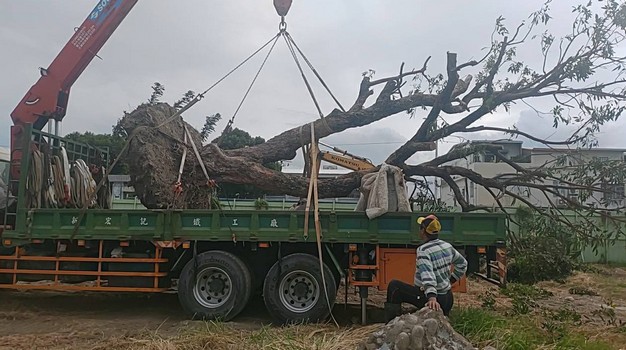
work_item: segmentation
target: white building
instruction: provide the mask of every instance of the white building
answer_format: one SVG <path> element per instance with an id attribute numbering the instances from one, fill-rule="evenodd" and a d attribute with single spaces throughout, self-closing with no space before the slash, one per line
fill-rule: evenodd
<path id="1" fill-rule="evenodd" d="M 111 191 L 112 198 L 115 200 L 124 199 L 131 199 L 135 198 L 135 191 L 133 187 L 129 185 L 130 181 L 130 175 L 109 175 L 108 178 Z"/>
<path id="2" fill-rule="evenodd" d="M 10 160 L 10 152 L 9 148 L 5 147 L 0 147 L 0 179 L 4 180 L 4 182 L 8 182 L 8 172 Z"/>
<path id="3" fill-rule="evenodd" d="M 617 160 L 626 161 L 626 149 L 595 148 L 572 151 L 567 149 L 539 148 L 523 149 L 521 141 L 473 141 L 479 143 L 491 142 L 502 147 L 501 154 L 524 168 L 552 167 L 559 166 L 559 168 L 578 165 L 595 159 L 602 161 Z M 517 171 L 507 163 L 499 161 L 491 152 L 483 152 L 449 163 L 452 165 L 465 167 L 487 178 L 513 176 L 517 176 Z M 468 202 L 473 205 L 493 207 L 497 206 L 495 199 L 485 188 L 463 177 L 453 176 L 454 180 Z M 592 197 L 585 199 L 585 204 L 601 207 L 616 207 L 624 205 L 625 197 L 624 183 L 619 184 L 596 184 L 596 186 L 602 186 L 610 191 L 594 193 Z M 554 194 L 546 195 L 539 190 L 526 187 L 509 187 L 508 190 L 515 193 L 534 205 L 540 207 L 567 207 L 567 201 Z M 448 205 L 455 207 L 459 207 L 458 203 L 450 186 L 442 181 L 441 190 L 441 200 Z M 522 204 L 520 200 L 507 195 L 502 195 L 498 190 L 492 189 L 496 195 L 501 196 L 500 201 L 504 206 L 516 206 Z M 572 189 L 560 189 L 559 193 L 574 201 L 579 201 L 579 191 Z M 559 185 L 558 180 L 551 180 L 545 185 Z"/>
<path id="4" fill-rule="evenodd" d="M 4 147 L 0 147 L 0 210 L 5 208 L 7 205 L 8 184 L 9 176 L 10 152 L 8 148 Z M 4 215 L 1 212 L 0 215 Z"/>

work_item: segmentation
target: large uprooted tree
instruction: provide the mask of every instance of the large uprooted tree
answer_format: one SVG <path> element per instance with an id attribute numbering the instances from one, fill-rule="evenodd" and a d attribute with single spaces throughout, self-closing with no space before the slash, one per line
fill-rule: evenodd
<path id="1" fill-rule="evenodd" d="M 146 206 L 154 208 L 172 207 L 208 207 L 211 189 L 191 147 L 184 142 L 184 127 L 189 129 L 209 177 L 219 183 L 252 185 L 267 192 L 306 197 L 308 182 L 307 177 L 284 174 L 265 165 L 294 158 L 304 145 L 310 143 L 311 125 L 319 139 L 353 128 L 360 127 L 406 112 L 420 116 L 414 136 L 387 157 L 386 163 L 402 168 L 407 178 L 437 177 L 450 186 L 463 211 L 482 209 L 471 205 L 453 178 L 463 177 L 486 189 L 505 212 L 502 196 L 508 196 L 534 209 L 533 203 L 513 189 L 523 187 L 537 191 L 552 203 L 559 198 L 584 217 L 603 211 L 585 203 L 584 199 L 607 191 L 603 183 L 624 183 L 625 165 L 621 162 L 587 162 L 579 164 L 565 164 L 559 159 L 552 164 L 534 168 L 523 167 L 499 153 L 499 145 L 492 143 L 465 143 L 456 146 L 446 154 L 420 164 L 406 163 L 414 154 L 431 149 L 432 142 L 454 135 L 490 131 L 525 138 L 552 147 L 592 147 L 598 144 L 595 137 L 601 126 L 618 118 L 624 111 L 626 96 L 626 57 L 620 55 L 626 32 L 626 8 L 623 2 L 594 0 L 574 8 L 571 32 L 559 39 L 543 29 L 551 19 L 549 1 L 523 24 L 508 29 L 502 18 L 497 19 L 490 46 L 481 59 L 466 61 L 455 53 L 447 52 L 444 74 L 431 74 L 428 69 L 429 56 L 420 69 L 402 71 L 396 76 L 377 79 L 364 73 L 355 102 L 345 111 L 337 109 L 315 122 L 288 130 L 258 145 L 237 149 L 221 149 L 219 139 L 202 146 L 202 135 L 179 117 L 171 118 L 181 106 L 154 102 L 141 105 L 122 119 L 120 124 L 131 137 L 129 153 L 133 161 L 130 170 L 137 191 Z M 555 129 L 565 125 L 576 126 L 570 136 L 561 140 L 542 139 L 515 127 L 503 128 L 482 124 L 484 117 L 515 104 L 532 104 L 551 100 Z M 508 163 L 513 170 L 508 176 L 486 177 L 472 170 L 449 163 L 485 150 L 492 152 L 500 162 Z M 347 195 L 360 186 L 360 181 L 365 172 L 353 172 L 336 178 L 319 180 L 319 197 L 335 197 Z M 184 148 L 188 151 L 182 179 L 183 192 L 176 195 L 173 189 Z M 558 209 L 539 211 L 555 222 L 573 225 Z M 523 49 L 542 59 L 536 67 L 518 59 L 518 51 Z M 582 200 L 576 201 L 567 196 L 568 189 L 576 190 Z"/>

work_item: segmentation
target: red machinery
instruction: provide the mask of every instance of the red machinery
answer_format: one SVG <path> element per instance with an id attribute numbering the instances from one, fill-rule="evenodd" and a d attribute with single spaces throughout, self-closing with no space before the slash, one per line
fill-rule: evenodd
<path id="1" fill-rule="evenodd" d="M 32 124 L 35 129 L 40 130 L 49 122 L 54 121 L 58 131 L 58 124 L 65 116 L 71 87 L 126 16 L 139 0 L 100 0 L 84 22 L 77 28 L 75 33 L 59 53 L 47 69 L 40 68 L 41 77 L 29 90 L 11 114 L 14 125 L 11 129 L 11 176 L 15 179 L 19 178 L 20 164 L 22 154 L 20 138 L 24 124 Z"/>

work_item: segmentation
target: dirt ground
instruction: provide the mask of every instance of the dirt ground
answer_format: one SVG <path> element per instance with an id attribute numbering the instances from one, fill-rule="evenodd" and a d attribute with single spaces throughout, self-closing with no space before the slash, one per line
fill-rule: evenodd
<path id="1" fill-rule="evenodd" d="M 181 310 L 175 294 L 150 295 L 46 292 L 0 291 L 0 349 L 117 349 L 116 340 L 134 341 L 138 346 L 132 348 L 141 349 L 141 340 L 158 335 L 159 340 L 177 336 L 183 330 L 207 327 L 204 322 L 187 320 Z M 588 273 L 578 273 L 567 280 L 565 284 L 553 283 L 541 283 L 541 287 L 551 292 L 552 296 L 539 301 L 543 307 L 556 310 L 564 308 L 573 309 L 589 320 L 586 330 L 589 334 L 600 334 L 608 322 L 626 322 L 626 269 L 616 268 L 604 268 L 598 272 Z M 455 294 L 455 308 L 482 308 L 485 293 L 495 295 L 497 308 L 510 308 L 510 300 L 499 293 L 497 287 L 477 279 L 471 279 L 468 283 L 468 293 Z M 261 298 L 256 297 L 242 314 L 227 325 L 230 330 L 259 330 L 272 322 L 265 310 Z M 358 328 L 359 317 L 358 296 L 351 290 L 348 296 L 348 306 L 344 305 L 344 288 L 341 286 L 333 313 L 340 324 L 346 328 Z M 369 314 L 372 319 L 380 318 L 385 297 L 384 293 L 377 292 L 369 296 Z M 165 349 L 178 347 L 164 347 L 154 347 Z"/>
<path id="2" fill-rule="evenodd" d="M 577 273 L 568 279 L 565 285 L 552 282 L 543 282 L 538 285 L 554 295 L 544 300 L 540 301 L 540 305 L 553 310 L 562 309 L 569 309 L 574 310 L 582 315 L 588 323 L 599 324 L 609 322 L 613 319 L 617 322 L 626 322 L 626 268 L 601 268 L 598 273 Z"/>

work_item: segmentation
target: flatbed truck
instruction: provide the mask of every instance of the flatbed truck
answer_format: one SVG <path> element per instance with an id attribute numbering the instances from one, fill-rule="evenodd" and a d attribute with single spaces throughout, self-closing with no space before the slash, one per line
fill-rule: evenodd
<path id="1" fill-rule="evenodd" d="M 33 179 L 32 159 L 34 154 L 56 155 L 62 147 L 66 150 L 69 164 L 84 159 L 83 165 L 100 164 L 107 153 L 57 136 L 59 127 L 66 113 L 71 87 L 138 0 L 99 0 L 92 11 L 49 66 L 40 69 L 41 77 L 28 91 L 12 113 L 10 164 L 3 166 L 8 204 L 0 214 L 0 289 L 159 293 L 177 291 L 183 311 L 195 318 L 231 320 L 244 309 L 253 294 L 261 293 L 270 314 L 279 322 L 317 321 L 328 317 L 342 280 L 347 294 L 349 288 L 358 288 L 363 312 L 370 288 L 385 289 L 391 278 L 412 282 L 415 269 L 415 250 L 419 243 L 416 219 L 422 213 L 392 213 L 370 221 L 363 212 L 320 211 L 322 233 L 319 246 L 315 235 L 304 234 L 305 213 L 296 211 L 238 210 L 135 210 L 87 209 L 76 207 L 41 208 L 32 205 Z M 491 281 L 502 283 L 506 278 L 505 241 L 505 216 L 498 214 L 438 213 L 443 225 L 441 236 L 461 250 L 469 260 L 469 273 L 477 273 Z M 291 1 L 274 1 L 280 16 L 285 14 Z M 466 289 L 464 278 L 453 287 L 460 292 Z M 309 232 L 314 232 L 314 220 L 309 220 Z M 48 124 L 48 133 L 41 131 Z"/>
<path id="2" fill-rule="evenodd" d="M 417 217 L 425 213 L 389 213 L 370 221 L 364 212 L 344 211 L 320 211 L 323 262 L 319 262 L 316 235 L 304 235 L 305 214 L 301 211 L 251 210 L 127 210 L 64 208 L 28 208 L 26 199 L 28 178 L 33 150 L 55 153 L 63 145 L 71 162 L 81 159 L 91 165 L 100 152 L 95 148 L 27 127 L 22 137 L 20 178 L 7 180 L 17 203 L 6 211 L 0 234 L 0 289 L 160 293 L 176 290 L 183 310 L 193 318 L 231 320 L 240 313 L 254 294 L 262 294 L 268 312 L 279 322 L 301 322 L 322 320 L 328 317 L 343 281 L 346 293 L 350 287 L 358 290 L 363 301 L 367 299 L 369 288 L 385 289 L 390 280 L 395 279 L 411 282 L 415 271 L 415 252 L 419 243 Z M 475 273 L 496 283 L 503 283 L 506 277 L 505 244 L 505 216 L 498 214 L 466 213 L 437 213 L 442 223 L 441 238 L 453 244 L 468 258 L 470 275 Z M 467 287 L 465 278 L 453 287 L 462 293 Z M 309 220 L 309 232 L 315 232 L 313 220 Z"/>

